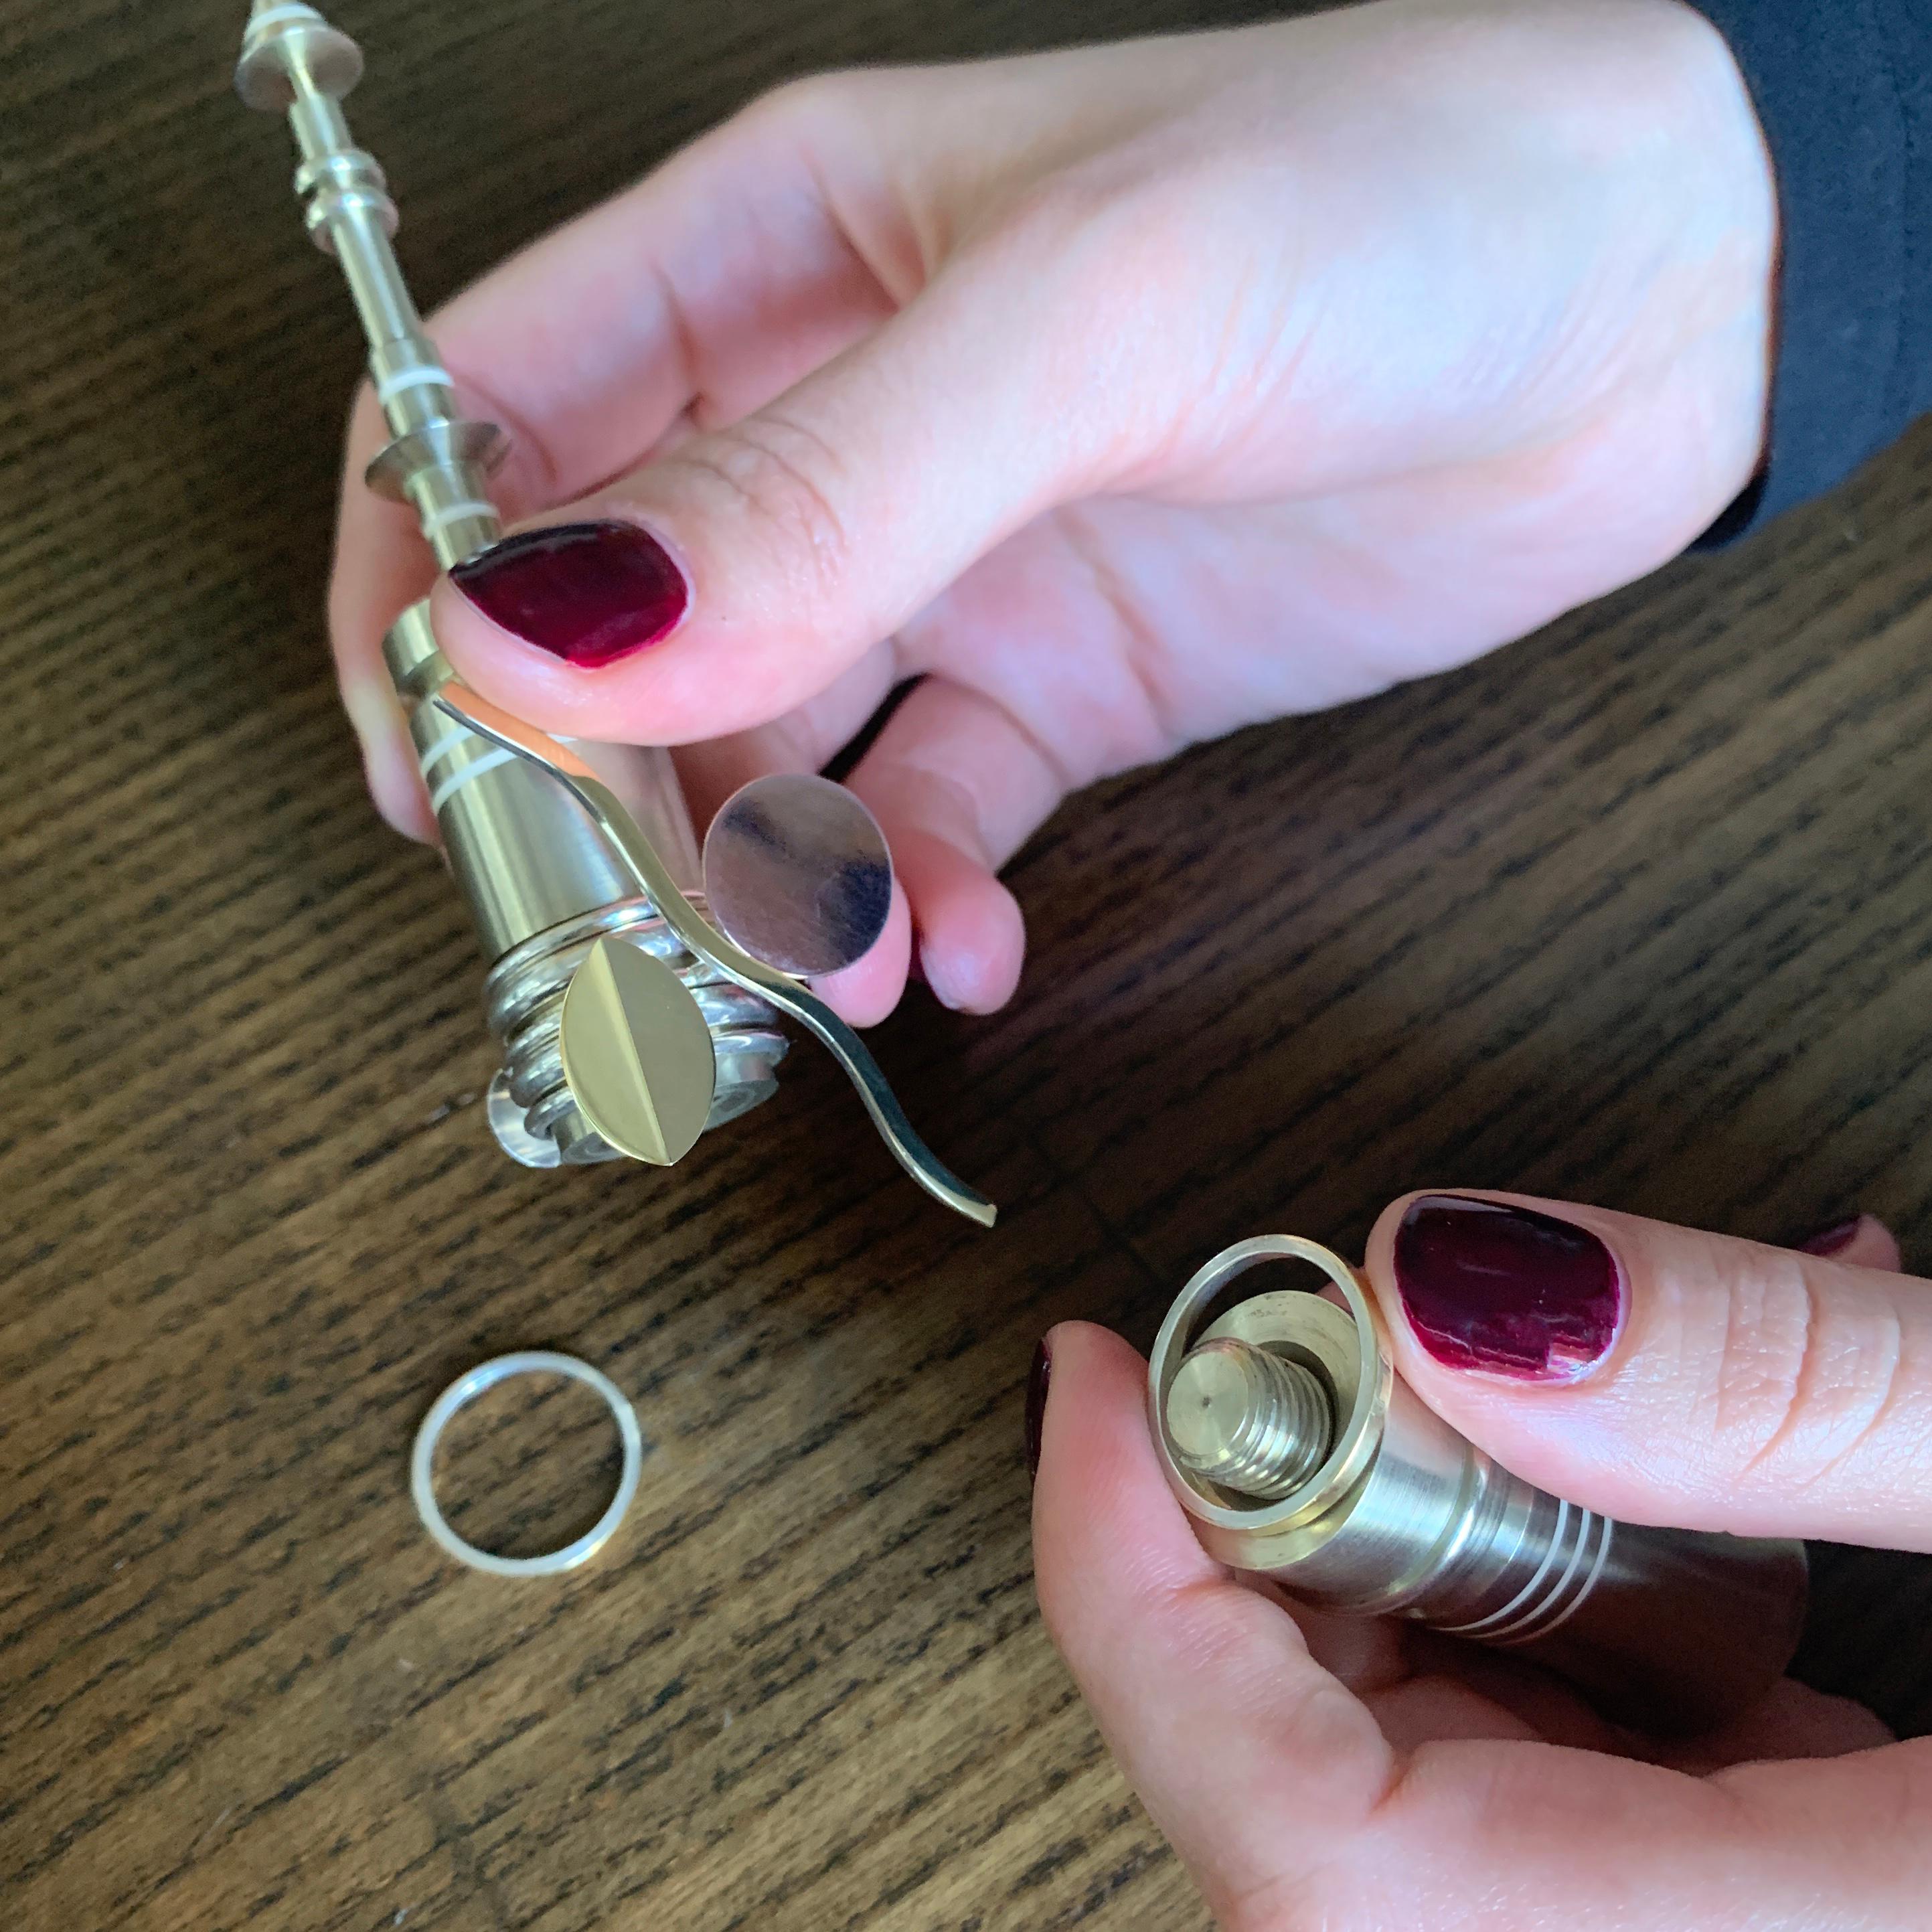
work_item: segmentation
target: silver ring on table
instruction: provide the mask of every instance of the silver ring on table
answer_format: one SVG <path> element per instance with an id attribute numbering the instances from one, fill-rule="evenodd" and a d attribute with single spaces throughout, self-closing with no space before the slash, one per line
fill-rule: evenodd
<path id="1" fill-rule="evenodd" d="M 425 1416 L 416 1437 L 411 1460 L 410 1484 L 412 1501 L 425 1528 L 448 1554 L 471 1567 L 499 1576 L 530 1576 L 558 1574 L 581 1564 L 596 1554 L 616 1530 L 634 1498 L 640 1480 L 644 1444 L 634 1411 L 622 1391 L 602 1372 L 576 1358 L 549 1351 L 531 1350 L 497 1357 L 471 1368 L 442 1392 Z M 446 1425 L 459 1410 L 484 1392 L 512 1376 L 549 1372 L 572 1378 L 594 1390 L 604 1402 L 616 1424 L 622 1445 L 622 1469 L 616 1492 L 598 1521 L 585 1534 L 555 1551 L 531 1557 L 507 1557 L 478 1549 L 458 1536 L 448 1524 L 435 1498 L 433 1476 L 435 1451 Z"/>

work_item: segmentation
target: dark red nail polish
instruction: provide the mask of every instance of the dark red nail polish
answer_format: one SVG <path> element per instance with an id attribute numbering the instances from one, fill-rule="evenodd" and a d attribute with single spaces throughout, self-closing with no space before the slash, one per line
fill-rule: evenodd
<path id="1" fill-rule="evenodd" d="M 604 667 L 663 638 L 678 624 L 689 604 L 688 586 L 667 550 L 647 532 L 629 523 L 610 520 L 552 526 L 512 536 L 451 568 L 451 580 L 478 610 L 519 638 L 578 668 Z"/>
<path id="2" fill-rule="evenodd" d="M 1857 1215 L 1822 1229 L 1798 1244 L 1800 1251 L 1825 1258 L 1838 1253 L 1850 1246 L 1859 1232 L 1864 1216 Z"/>
<path id="3" fill-rule="evenodd" d="M 1604 1242 L 1586 1228 L 1532 1210 L 1460 1197 L 1420 1197 L 1407 1210 L 1395 1238 L 1396 1283 L 1412 1329 L 1426 1352 L 1444 1364 L 1529 1379 L 1558 1379 L 1574 1376 L 1603 1358 L 1616 1337 L 1625 1295 L 1622 1269 Z"/>
<path id="4" fill-rule="evenodd" d="M 1040 1454 L 1042 1426 L 1050 1376 L 1050 1352 L 1044 1339 L 1036 1346 L 1028 1382 L 1024 1414 L 1024 1447 L 1029 1477 L 1036 1476 Z"/>

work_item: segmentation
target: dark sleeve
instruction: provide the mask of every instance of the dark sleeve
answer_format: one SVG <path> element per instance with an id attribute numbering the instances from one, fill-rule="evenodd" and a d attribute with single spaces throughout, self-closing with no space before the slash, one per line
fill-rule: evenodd
<path id="1" fill-rule="evenodd" d="M 1728 40 L 1753 98 L 1773 162 L 1779 196 L 1780 240 L 1775 361 L 1767 458 L 1760 477 L 1702 542 L 1727 542 L 1786 508 L 1828 491 L 1932 406 L 1932 0 L 1693 0 Z"/>

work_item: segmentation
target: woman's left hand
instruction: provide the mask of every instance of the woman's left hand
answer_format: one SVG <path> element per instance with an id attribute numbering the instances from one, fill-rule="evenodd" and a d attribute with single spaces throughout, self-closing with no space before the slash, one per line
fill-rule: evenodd
<path id="1" fill-rule="evenodd" d="M 1268 1586 L 1240 1580 L 1204 1553 L 1163 1480 L 1149 1438 L 1142 1358 L 1105 1330 L 1069 1323 L 1048 1337 L 1046 1402 L 1039 1416 L 1034 1539 L 1044 1616 L 1119 1762 L 1226 1926 L 1245 1932 L 1771 1932 L 1771 1928 L 1923 1928 L 1932 1891 L 1932 1738 L 1897 1744 L 1869 1712 L 1786 1681 L 1730 1732 L 1674 1749 L 1617 1730 L 1536 1668 L 1401 1624 L 1291 1612 Z M 1786 1251 L 1590 1208 L 1502 1196 L 1426 1196 L 1398 1201 L 1379 1220 L 1365 1262 L 1404 1377 L 1426 1403 L 1508 1468 L 1570 1500 L 1634 1521 L 1932 1550 L 1932 1291 L 1900 1274 L 1892 1236 L 1864 1219 L 1826 1253 Z"/>
<path id="2" fill-rule="evenodd" d="M 891 1010 L 914 956 L 934 996 L 964 1012 L 1003 1006 L 1022 970 L 1022 919 L 998 872 L 1070 790 L 1258 720 L 1339 704 L 1468 659 L 1662 564 L 1704 530 L 1751 478 L 1764 442 L 1777 225 L 1775 183 L 1744 76 L 1716 30 L 1680 0 L 1385 0 L 1256 26 L 970 64 L 830 76 L 787 87 L 693 145 L 638 186 L 502 266 L 430 325 L 460 395 L 512 430 L 513 454 L 491 486 L 520 530 L 434 592 L 435 632 L 457 673 L 485 697 L 547 730 L 605 742 L 673 745 L 698 821 L 745 778 L 825 766 L 898 687 L 916 683 L 850 777 L 886 833 L 902 889 L 878 946 L 819 990 L 856 1024 Z M 427 793 L 380 656 L 382 633 L 433 574 L 409 512 L 369 496 L 360 479 L 388 432 L 367 388 L 352 422 L 331 613 L 344 691 L 379 801 L 399 826 L 433 837 Z"/>

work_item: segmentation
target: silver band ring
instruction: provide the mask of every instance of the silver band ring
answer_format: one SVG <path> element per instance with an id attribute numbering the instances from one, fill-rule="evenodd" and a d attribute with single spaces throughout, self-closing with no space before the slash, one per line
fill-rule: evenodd
<path id="1" fill-rule="evenodd" d="M 473 1568 L 499 1576 L 530 1576 L 557 1574 L 578 1566 L 594 1556 L 614 1532 L 634 1499 L 640 1481 L 644 1445 L 634 1410 L 623 1392 L 604 1373 L 578 1358 L 548 1351 L 523 1351 L 496 1358 L 472 1367 L 442 1392 L 423 1420 L 416 1437 L 411 1460 L 410 1484 L 412 1502 L 426 1529 L 448 1555 Z M 512 1558 L 482 1550 L 459 1537 L 446 1522 L 434 1495 L 433 1471 L 436 1448 L 446 1426 L 460 1409 L 487 1390 L 514 1376 L 548 1372 L 568 1377 L 592 1389 L 606 1403 L 617 1426 L 622 1444 L 622 1466 L 616 1492 L 599 1520 L 584 1534 L 555 1551 L 532 1557 Z"/>

